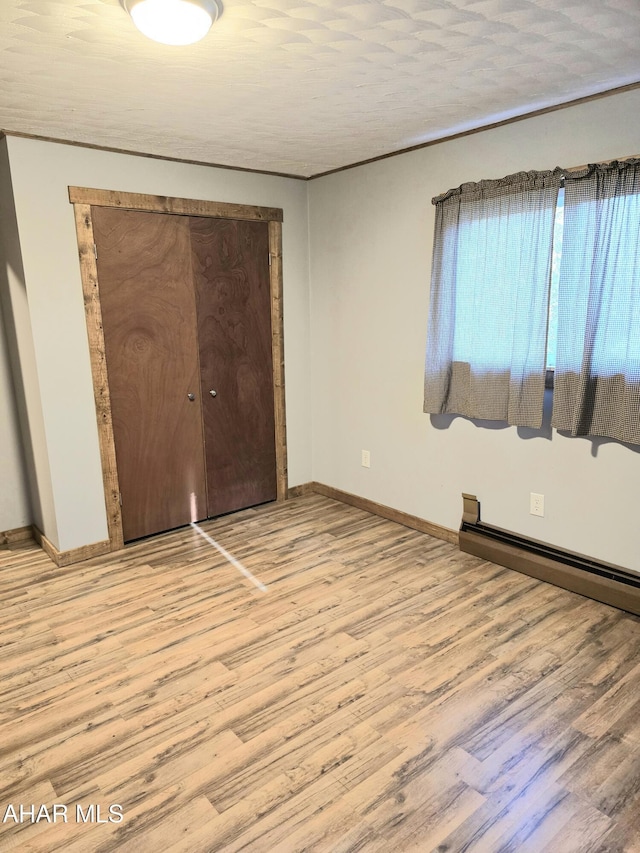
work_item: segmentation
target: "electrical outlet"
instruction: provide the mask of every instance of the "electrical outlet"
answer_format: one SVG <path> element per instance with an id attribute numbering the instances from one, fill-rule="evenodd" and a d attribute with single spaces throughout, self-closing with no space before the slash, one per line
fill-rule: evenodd
<path id="1" fill-rule="evenodd" d="M 361 454 L 361 463 L 362 467 L 370 468 L 370 451 L 362 449 Z"/>
<path id="2" fill-rule="evenodd" d="M 544 517 L 544 495 L 536 493 L 530 493 L 530 514 L 537 516 Z"/>

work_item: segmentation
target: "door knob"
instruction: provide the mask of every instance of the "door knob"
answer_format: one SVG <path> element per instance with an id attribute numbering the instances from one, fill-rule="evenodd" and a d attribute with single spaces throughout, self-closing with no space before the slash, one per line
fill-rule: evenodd
<path id="1" fill-rule="evenodd" d="M 217 391 L 213 389 L 212 388 L 209 392 L 212 397 L 216 397 L 217 395 Z"/>
<path id="2" fill-rule="evenodd" d="M 195 399 L 195 394 L 193 393 L 188 393 L 187 395 L 189 400 L 192 401 L 196 400 Z"/>

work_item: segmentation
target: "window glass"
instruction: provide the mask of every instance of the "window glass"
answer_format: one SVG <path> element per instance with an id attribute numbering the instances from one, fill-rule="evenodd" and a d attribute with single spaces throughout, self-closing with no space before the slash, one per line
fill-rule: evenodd
<path id="1" fill-rule="evenodd" d="M 547 352 L 546 363 L 547 369 L 551 370 L 555 369 L 558 328 L 558 290 L 560 266 L 562 247 L 564 216 L 564 188 L 559 189 L 555 218 L 554 222 L 552 260 L 552 268 L 550 286 L 549 312 L 547 338 Z"/>

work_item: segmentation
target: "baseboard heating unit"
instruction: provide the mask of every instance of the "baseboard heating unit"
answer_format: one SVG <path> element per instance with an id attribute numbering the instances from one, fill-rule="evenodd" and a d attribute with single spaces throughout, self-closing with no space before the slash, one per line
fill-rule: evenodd
<path id="1" fill-rule="evenodd" d="M 640 576 L 614 565 L 598 561 L 576 553 L 560 549 L 539 541 L 527 538 L 480 521 L 480 504 L 476 496 L 463 493 L 463 515 L 459 535 L 459 547 L 463 551 L 609 605 L 640 616 Z"/>

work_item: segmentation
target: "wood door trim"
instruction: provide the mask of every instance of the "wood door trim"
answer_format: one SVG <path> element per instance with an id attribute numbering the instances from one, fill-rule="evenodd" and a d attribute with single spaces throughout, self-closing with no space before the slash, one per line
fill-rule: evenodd
<path id="1" fill-rule="evenodd" d="M 69 186 L 69 199 L 72 204 L 82 204 L 170 214 L 254 221 L 283 222 L 283 209 L 192 199 L 179 198 Z"/>
<path id="2" fill-rule="evenodd" d="M 274 407 L 276 446 L 277 500 L 287 499 L 288 481 L 286 430 L 284 362 L 284 337 L 282 297 L 283 289 L 282 264 L 282 226 L 280 221 L 269 221 L 270 276 L 271 282 L 271 316 Z"/>
<path id="3" fill-rule="evenodd" d="M 69 187 L 69 197 L 74 209 L 95 402 L 110 550 L 115 551 L 124 548 L 121 507 L 105 349 L 91 209 L 91 205 L 185 215 L 209 216 L 219 218 L 268 221 L 269 225 L 271 312 L 277 484 L 277 501 L 286 501 L 288 484 L 285 406 L 282 248 L 282 209 L 183 199 L 74 187 Z"/>
<path id="4" fill-rule="evenodd" d="M 109 539 L 111 550 L 118 550 L 124 546 L 119 484 L 116 459 L 110 395 L 108 381 L 104 335 L 103 330 L 91 207 L 87 204 L 75 204 L 74 208 L 89 347 L 97 421 Z"/>

